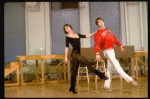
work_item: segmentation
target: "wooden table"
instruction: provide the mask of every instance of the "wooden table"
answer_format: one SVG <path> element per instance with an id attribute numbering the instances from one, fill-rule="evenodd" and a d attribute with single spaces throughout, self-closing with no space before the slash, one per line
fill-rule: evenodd
<path id="1" fill-rule="evenodd" d="M 138 58 L 138 56 L 144 56 L 148 55 L 148 51 L 137 51 L 136 53 L 135 51 L 135 55 L 136 69 L 136 79 L 141 79 L 143 78 L 139 78 L 138 75 L 138 61 L 140 61 L 144 66 L 144 74 L 146 74 L 145 67 L 148 67 L 143 61 Z"/>
<path id="2" fill-rule="evenodd" d="M 21 85 L 25 85 L 23 78 L 23 62 L 21 61 L 26 60 L 36 60 L 36 75 L 35 73 L 36 77 L 36 81 L 38 81 L 39 78 L 42 82 L 40 83 L 44 83 L 44 80 L 48 78 L 47 77 L 55 70 L 50 71 L 52 72 L 50 73 L 44 78 L 44 69 L 43 60 L 54 59 L 63 59 L 55 68 L 56 70 L 63 62 L 64 76 L 64 80 L 66 80 L 66 65 L 64 60 L 65 59 L 65 55 L 30 55 L 26 56 L 22 56 L 16 57 L 16 61 L 20 62 L 21 74 Z M 38 60 L 41 60 L 41 79 L 38 75 Z"/>

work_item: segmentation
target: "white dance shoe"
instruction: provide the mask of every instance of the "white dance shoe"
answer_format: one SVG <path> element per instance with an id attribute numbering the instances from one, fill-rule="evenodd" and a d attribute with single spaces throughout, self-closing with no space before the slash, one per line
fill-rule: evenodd
<path id="1" fill-rule="evenodd" d="M 130 82 L 135 86 L 139 85 L 138 84 L 137 82 L 133 80 L 133 81 Z"/>
<path id="2" fill-rule="evenodd" d="M 104 86 L 104 88 L 103 89 L 108 91 L 106 92 L 112 93 L 113 91 L 111 89 Z"/>

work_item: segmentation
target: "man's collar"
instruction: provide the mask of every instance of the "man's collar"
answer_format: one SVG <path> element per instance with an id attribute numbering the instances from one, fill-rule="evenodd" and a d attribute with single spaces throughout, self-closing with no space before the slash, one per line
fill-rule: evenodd
<path id="1" fill-rule="evenodd" d="M 103 30 L 105 28 L 101 27 L 100 26 L 99 30 Z"/>

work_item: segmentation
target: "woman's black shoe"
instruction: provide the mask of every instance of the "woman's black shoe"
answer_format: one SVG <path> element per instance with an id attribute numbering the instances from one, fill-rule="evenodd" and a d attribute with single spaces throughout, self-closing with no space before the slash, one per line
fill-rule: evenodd
<path id="1" fill-rule="evenodd" d="M 74 91 L 76 90 L 71 88 L 69 89 L 70 93 L 71 91 L 75 94 L 79 92 Z"/>
<path id="2" fill-rule="evenodd" d="M 101 72 L 95 69 L 93 72 L 97 75 L 102 79 L 107 80 L 108 79 L 110 79 Z"/>
<path id="3" fill-rule="evenodd" d="M 104 79 L 104 80 L 108 80 L 109 79 L 106 75 Z"/>

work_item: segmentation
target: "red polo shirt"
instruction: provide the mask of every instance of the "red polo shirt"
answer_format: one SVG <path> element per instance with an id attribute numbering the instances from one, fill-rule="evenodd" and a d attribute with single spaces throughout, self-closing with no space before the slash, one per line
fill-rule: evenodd
<path id="1" fill-rule="evenodd" d="M 98 49 L 102 49 L 105 50 L 103 49 L 113 48 L 115 43 L 117 45 L 118 45 L 119 48 L 121 45 L 119 41 L 111 31 L 112 30 L 107 29 L 108 30 L 105 29 L 100 28 L 95 35 L 94 38 L 95 43 L 94 44 L 94 49 L 95 53 L 99 52 L 100 50 Z M 108 34 L 107 30 L 109 31 L 110 34 Z"/>

